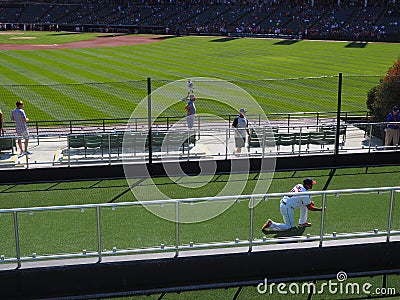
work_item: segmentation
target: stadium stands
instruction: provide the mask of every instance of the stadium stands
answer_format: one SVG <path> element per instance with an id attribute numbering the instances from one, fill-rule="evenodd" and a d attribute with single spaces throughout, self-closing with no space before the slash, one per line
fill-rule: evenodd
<path id="1" fill-rule="evenodd" d="M 277 1 L 236 1 L 232 2 L 222 1 L 203 1 L 199 0 L 183 1 L 176 0 L 164 1 L 147 0 L 131 1 L 56 1 L 24 2 L 16 1 L 2 1 L 0 17 L 1 29 L 7 24 L 7 29 L 52 29 L 54 25 L 58 25 L 63 30 L 82 30 L 101 31 L 112 30 L 121 32 L 120 26 L 124 26 L 125 31 L 130 28 L 131 32 L 151 31 L 153 26 L 168 34 L 212 34 L 217 35 L 240 34 L 276 34 L 293 35 L 300 38 L 323 39 L 369 40 L 384 40 L 397 41 L 400 36 L 400 29 L 399 20 L 400 10 L 396 4 L 389 1 L 384 4 L 380 1 L 370 0 L 366 1 L 318 1 L 312 2 L 300 0 L 296 1 L 283 0 Z"/>

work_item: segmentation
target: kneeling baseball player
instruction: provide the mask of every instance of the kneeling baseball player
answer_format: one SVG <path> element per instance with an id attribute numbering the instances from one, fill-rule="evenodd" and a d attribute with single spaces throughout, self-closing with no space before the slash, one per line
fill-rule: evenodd
<path id="1" fill-rule="evenodd" d="M 280 211 L 284 219 L 284 223 L 277 223 L 269 219 L 265 223 L 262 228 L 262 231 L 266 230 L 273 231 L 286 231 L 297 227 L 296 226 L 294 216 L 294 211 L 296 208 L 300 208 L 300 218 L 298 224 L 299 227 L 310 227 L 311 223 L 307 222 L 308 214 L 308 210 L 317 211 L 322 211 L 322 206 L 321 208 L 315 207 L 310 195 L 285 195 L 280 202 Z M 305 192 L 311 189 L 317 183 L 310 178 L 303 179 L 303 184 L 297 184 L 289 193 L 300 193 Z"/>

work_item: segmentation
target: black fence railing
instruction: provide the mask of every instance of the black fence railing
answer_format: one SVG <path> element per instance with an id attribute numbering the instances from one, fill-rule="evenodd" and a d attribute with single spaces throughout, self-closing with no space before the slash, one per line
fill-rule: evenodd
<path id="1" fill-rule="evenodd" d="M 57 134 L 90 133 L 101 132 L 105 133 L 109 132 L 125 130 L 132 131 L 142 131 L 148 129 L 148 118 L 109 118 L 107 119 L 53 120 L 43 120 L 29 121 L 28 126 L 31 133 L 36 135 L 45 134 Z M 298 125 L 299 122 L 303 123 L 305 119 L 309 125 L 319 125 L 325 123 L 332 123 L 336 118 L 336 112 L 293 112 L 290 113 L 250 114 L 247 117 L 252 125 L 259 126 L 266 125 L 266 122 L 272 121 L 276 121 L 287 127 Z M 201 115 L 197 116 L 196 127 L 200 129 L 215 127 L 225 128 L 230 126 L 237 115 L 230 114 L 228 115 L 213 116 Z M 153 127 L 157 129 L 168 130 L 173 126 L 186 126 L 186 123 L 180 122 L 186 118 L 183 116 L 175 116 L 159 117 L 152 121 Z M 341 120 L 346 123 L 363 122 L 370 120 L 370 114 L 366 111 L 343 111 L 341 114 Z M 15 135 L 15 122 L 4 122 L 4 135 Z"/>

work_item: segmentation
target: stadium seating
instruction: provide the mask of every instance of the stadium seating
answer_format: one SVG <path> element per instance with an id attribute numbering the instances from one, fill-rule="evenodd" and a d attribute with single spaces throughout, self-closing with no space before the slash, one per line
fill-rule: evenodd
<path id="1" fill-rule="evenodd" d="M 15 141 L 16 140 L 12 137 L 1 137 L 0 140 L 0 152 L 7 151 L 12 151 L 10 152 L 14 153 Z"/>
<path id="2" fill-rule="evenodd" d="M 49 26 L 56 24 L 64 28 L 95 31 L 116 30 L 123 30 L 117 27 L 135 26 L 137 28 L 160 28 L 168 33 L 179 34 L 214 34 L 218 35 L 239 34 L 251 35 L 256 34 L 280 34 L 301 37 L 312 38 L 364 40 L 382 40 L 388 38 L 392 40 L 398 38 L 400 25 L 398 19 L 399 11 L 397 3 L 384 4 L 380 1 L 369 0 L 366 8 L 364 1 L 342 1 L 338 4 L 316 1 L 313 6 L 305 2 L 298 5 L 284 1 L 249 3 L 217 1 L 207 4 L 196 1 L 173 2 L 167 1 L 74 1 L 67 4 L 60 1 L 43 1 L 24 4 L 12 1 L 0 8 L 0 22 L 21 26 L 25 24 L 37 29 L 55 28 Z"/>

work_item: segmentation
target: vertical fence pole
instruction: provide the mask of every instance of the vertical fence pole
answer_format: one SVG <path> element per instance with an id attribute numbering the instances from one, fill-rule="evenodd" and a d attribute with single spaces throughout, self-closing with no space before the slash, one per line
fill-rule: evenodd
<path id="1" fill-rule="evenodd" d="M 369 133 L 369 141 L 368 148 L 368 152 L 369 154 L 371 150 L 372 134 L 372 124 L 370 124 Z"/>
<path id="2" fill-rule="evenodd" d="M 108 134 L 108 143 L 109 159 L 109 165 L 111 165 L 111 148 L 112 150 L 111 143 L 111 134 Z M 104 136 L 103 134 L 102 138 L 102 140 Z"/>
<path id="3" fill-rule="evenodd" d="M 96 211 L 97 227 L 97 231 L 98 249 L 98 262 L 101 262 L 102 260 L 102 247 L 101 230 L 100 212 L 100 206 L 96 207 Z"/>
<path id="4" fill-rule="evenodd" d="M 36 129 L 37 141 L 37 145 L 39 145 L 39 125 L 37 120 L 35 123 Z"/>
<path id="5" fill-rule="evenodd" d="M 29 155 L 27 154 L 25 154 L 26 164 L 26 169 L 29 169 Z"/>
<path id="6" fill-rule="evenodd" d="M 229 114 L 228 119 L 228 128 L 230 128 L 231 124 L 231 117 Z M 230 130 L 229 132 L 229 138 L 230 136 Z"/>
<path id="7" fill-rule="evenodd" d="M 325 213 L 326 198 L 326 194 L 323 194 L 322 197 L 322 206 L 321 219 L 320 234 L 320 238 L 319 247 L 322 247 L 323 241 L 324 231 Z"/>
<path id="8" fill-rule="evenodd" d="M 70 163 L 70 154 L 71 156 L 70 151 L 71 151 L 70 144 L 70 136 L 67 136 L 68 151 L 68 166 L 69 168 L 71 164 Z"/>
<path id="9" fill-rule="evenodd" d="M 391 190 L 390 195 L 390 204 L 389 211 L 388 224 L 387 233 L 387 237 L 386 241 L 389 242 L 390 242 L 390 234 L 392 226 L 393 211 L 394 199 L 394 190 Z"/>
<path id="10" fill-rule="evenodd" d="M 153 159 L 152 144 L 152 123 L 151 103 L 151 79 L 149 76 L 147 79 L 147 83 L 148 109 L 148 136 L 149 164 L 152 164 Z"/>
<path id="11" fill-rule="evenodd" d="M 299 157 L 301 154 L 302 139 L 302 127 L 300 127 L 299 138 Z"/>
<path id="12" fill-rule="evenodd" d="M 179 253 L 179 201 L 176 201 L 175 204 L 175 246 L 176 248 L 175 257 L 178 257 Z"/>
<path id="13" fill-rule="evenodd" d="M 230 133 L 230 129 L 228 129 L 230 128 L 226 129 L 225 145 L 225 160 L 229 159 L 228 158 L 228 141 Z"/>
<path id="14" fill-rule="evenodd" d="M 15 243 L 16 249 L 17 267 L 20 268 L 21 266 L 21 259 L 20 244 L 19 233 L 18 216 L 16 211 L 13 212 L 14 221 L 14 225 Z"/>
<path id="15" fill-rule="evenodd" d="M 265 147 L 266 135 L 265 137 L 266 133 L 266 129 L 264 125 L 263 127 L 263 135 L 262 139 L 263 137 L 262 142 L 262 158 L 266 157 L 265 156 Z"/>
<path id="16" fill-rule="evenodd" d="M 339 152 L 339 145 L 340 125 L 341 110 L 342 92 L 342 73 L 339 73 L 338 91 L 337 108 L 336 132 L 335 137 L 335 147 L 334 154 L 335 160 L 337 159 Z"/>
<path id="17" fill-rule="evenodd" d="M 254 197 L 250 197 L 250 226 L 249 247 L 248 252 L 251 252 L 252 250 L 253 238 L 253 234 L 254 216 Z"/>

